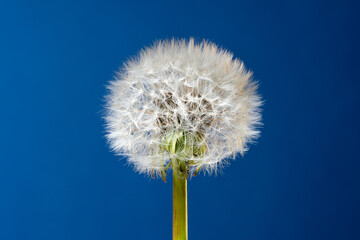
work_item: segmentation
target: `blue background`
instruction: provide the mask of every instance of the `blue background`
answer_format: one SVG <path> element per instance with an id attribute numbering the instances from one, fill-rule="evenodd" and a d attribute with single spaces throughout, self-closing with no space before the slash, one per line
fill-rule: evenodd
<path id="1" fill-rule="evenodd" d="M 189 181 L 189 239 L 274 239 L 278 240 L 301 239 L 360 239 L 360 233 L 359 84 L 359 28 L 359 6 L 353 1 L 316 1 L 312 0 L 290 1 L 196 1 L 192 2 L 152 1 L 137 2 L 105 1 L 13 1 L 0 2 L 0 99 L 1 107 L 0 130 L 0 240 L 15 239 L 171 239 L 172 215 L 172 184 L 134 173 L 131 167 L 108 150 L 105 139 L 101 113 L 106 85 L 123 61 L 157 39 L 194 36 L 199 40 L 205 38 L 231 51 L 251 69 L 260 83 L 260 92 L 265 100 L 262 136 L 244 157 L 237 159 L 216 176 L 199 175 Z"/>

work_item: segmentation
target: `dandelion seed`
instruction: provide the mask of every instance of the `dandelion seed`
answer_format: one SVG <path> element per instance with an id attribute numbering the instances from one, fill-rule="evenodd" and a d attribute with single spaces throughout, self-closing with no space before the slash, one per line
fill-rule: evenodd
<path id="1" fill-rule="evenodd" d="M 120 155 L 124 155 L 137 171 L 160 177 L 166 182 L 166 172 L 171 168 L 174 173 L 174 195 L 176 181 L 185 188 L 185 201 L 186 199 L 186 179 L 192 175 L 196 175 L 200 171 L 214 172 L 225 163 L 227 158 L 235 158 L 237 153 L 244 154 L 248 147 L 259 135 L 258 127 L 261 119 L 260 110 L 261 100 L 257 92 L 257 83 L 252 80 L 252 73 L 245 69 L 243 62 L 234 58 L 231 53 L 218 47 L 214 44 L 206 41 L 196 44 L 193 39 L 188 40 L 159 41 L 151 47 L 143 49 L 138 56 L 128 61 L 120 70 L 109 86 L 109 93 L 106 98 L 107 104 L 106 121 L 107 137 L 113 151 Z M 180 208 L 187 208 L 183 201 Z M 175 194 L 174 196 L 174 215 L 175 213 Z M 184 192 L 178 192 L 183 198 Z"/>

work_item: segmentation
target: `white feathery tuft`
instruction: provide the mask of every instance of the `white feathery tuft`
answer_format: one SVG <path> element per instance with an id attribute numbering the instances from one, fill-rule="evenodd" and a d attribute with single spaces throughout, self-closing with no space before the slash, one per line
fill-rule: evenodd
<path id="1" fill-rule="evenodd" d="M 206 41 L 196 44 L 192 38 L 188 41 L 184 40 L 171 40 L 159 41 L 149 48 L 143 49 L 136 58 L 129 60 L 117 74 L 109 86 L 109 93 L 106 97 L 106 114 L 105 119 L 108 139 L 111 147 L 115 153 L 127 156 L 129 162 L 135 166 L 136 170 L 142 173 L 160 173 L 173 157 L 185 161 L 192 161 L 191 174 L 201 167 L 208 172 L 213 172 L 229 158 L 235 158 L 237 153 L 243 154 L 248 148 L 248 144 L 254 141 L 259 135 L 261 99 L 257 92 L 257 83 L 252 80 L 252 73 L 246 69 L 242 61 L 235 59 L 231 53 L 218 47 L 214 44 Z M 178 132 L 187 132 L 195 135 L 200 133 L 206 147 L 205 153 L 200 157 L 195 155 L 187 156 L 185 160 L 183 156 L 171 154 L 163 150 L 164 140 L 169 135 Z"/>

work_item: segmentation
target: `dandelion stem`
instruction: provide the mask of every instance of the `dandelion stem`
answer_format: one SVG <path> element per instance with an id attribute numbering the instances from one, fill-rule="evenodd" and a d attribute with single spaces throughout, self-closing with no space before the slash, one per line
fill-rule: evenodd
<path id="1" fill-rule="evenodd" d="M 173 171 L 173 240 L 188 240 L 188 229 L 187 208 L 187 179 L 181 174 L 181 179 L 178 177 L 176 171 Z"/>

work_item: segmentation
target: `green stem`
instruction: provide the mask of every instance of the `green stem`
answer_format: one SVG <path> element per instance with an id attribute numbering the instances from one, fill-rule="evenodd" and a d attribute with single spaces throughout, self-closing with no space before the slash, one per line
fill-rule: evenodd
<path id="1" fill-rule="evenodd" d="M 179 176 L 183 178 L 180 180 L 176 173 L 176 170 L 173 170 L 173 240 L 188 240 L 188 230 L 187 207 L 187 179 L 183 176 Z"/>

